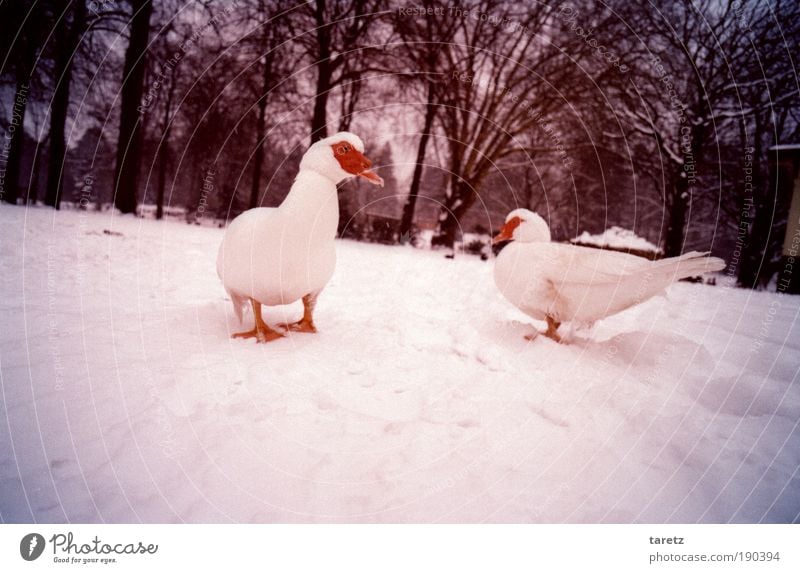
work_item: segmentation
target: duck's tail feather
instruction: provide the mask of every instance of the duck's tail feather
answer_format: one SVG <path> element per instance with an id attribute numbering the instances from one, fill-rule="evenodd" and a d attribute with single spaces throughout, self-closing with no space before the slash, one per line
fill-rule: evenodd
<path id="1" fill-rule="evenodd" d="M 673 275 L 673 280 L 697 276 L 711 272 L 723 270 L 726 266 L 725 261 L 719 258 L 709 256 L 709 252 L 701 252 L 693 251 L 679 256 L 660 260 L 653 263 L 653 266 L 660 269 L 666 274 Z"/>

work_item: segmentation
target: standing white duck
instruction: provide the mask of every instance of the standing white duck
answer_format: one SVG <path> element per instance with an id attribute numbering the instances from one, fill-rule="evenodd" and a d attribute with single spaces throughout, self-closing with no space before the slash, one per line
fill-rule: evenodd
<path id="1" fill-rule="evenodd" d="M 339 220 L 337 183 L 357 175 L 375 184 L 383 186 L 383 179 L 370 170 L 371 161 L 364 156 L 364 144 L 358 136 L 348 132 L 341 132 L 313 144 L 304 155 L 299 166 L 299 172 L 287 196 L 278 208 L 253 208 L 236 217 L 227 229 L 218 253 L 217 272 L 231 298 L 237 317 L 242 320 L 243 308 L 249 301 L 253 311 L 256 326 L 251 330 L 234 334 L 234 338 L 256 338 L 258 342 L 269 342 L 285 335 L 269 327 L 261 317 L 261 304 L 270 306 L 289 304 L 302 298 L 305 313 L 299 322 L 282 326 L 292 331 L 316 332 L 313 315 L 316 300 L 331 277 L 335 267 L 335 237 Z"/>
<path id="2" fill-rule="evenodd" d="M 706 253 L 692 252 L 676 257 L 652 261 L 630 254 L 565 244 L 552 243 L 549 227 L 542 217 L 526 209 L 516 209 L 507 216 L 505 224 L 493 242 L 513 241 L 500 252 L 495 263 L 494 274 L 495 283 L 506 299 L 534 319 L 547 321 L 545 335 L 560 342 L 557 330 L 561 322 L 570 321 L 586 324 L 613 315 L 663 292 L 668 285 L 680 279 L 723 269 L 726 263 L 718 258 L 708 257 Z"/>

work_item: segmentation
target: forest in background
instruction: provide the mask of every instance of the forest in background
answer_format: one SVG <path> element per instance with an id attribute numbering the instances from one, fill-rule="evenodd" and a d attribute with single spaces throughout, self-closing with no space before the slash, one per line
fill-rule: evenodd
<path id="1" fill-rule="evenodd" d="M 122 213 L 141 213 L 152 204 L 155 218 L 176 211 L 192 223 L 204 218 L 226 221 L 248 207 L 278 205 L 287 192 L 308 144 L 342 129 L 359 133 L 387 186 L 380 191 L 349 181 L 340 194 L 342 236 L 405 243 L 422 231 L 432 232 L 434 244 L 452 247 L 465 233 L 494 231 L 510 209 L 527 206 L 549 219 L 556 240 L 619 225 L 659 245 L 667 257 L 692 249 L 711 250 L 730 261 L 736 251 L 735 274 L 741 286 L 764 287 L 779 267 L 787 204 L 770 183 L 771 146 L 800 142 L 800 94 L 794 60 L 800 44 L 800 2 L 657 1 L 555 2 L 480 0 L 454 3 L 385 1 L 179 0 L 17 0 L 0 3 L 0 130 L 0 198 L 7 203 L 42 203 L 58 209 L 62 202 L 94 208 L 112 204 Z"/>

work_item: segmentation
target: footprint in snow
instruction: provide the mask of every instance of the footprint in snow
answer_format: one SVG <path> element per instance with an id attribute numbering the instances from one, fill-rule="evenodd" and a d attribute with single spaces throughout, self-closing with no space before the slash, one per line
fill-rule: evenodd
<path id="1" fill-rule="evenodd" d="M 396 435 L 400 434 L 403 430 L 404 424 L 397 422 L 393 422 L 385 425 L 383 431 L 385 434 Z"/>
<path id="2" fill-rule="evenodd" d="M 550 413 L 545 409 L 535 404 L 529 403 L 528 408 L 531 412 L 537 415 L 546 421 L 557 426 L 562 427 L 569 427 L 569 423 L 558 416 Z"/>
<path id="3" fill-rule="evenodd" d="M 313 399 L 316 406 L 319 410 L 332 410 L 337 408 L 338 404 L 330 394 L 320 392 L 314 395 Z"/>
<path id="4" fill-rule="evenodd" d="M 81 468 L 78 464 L 75 459 L 67 458 L 56 458 L 58 459 L 51 460 L 49 464 L 52 472 L 58 480 L 66 480 L 75 478 L 81 475 Z"/>

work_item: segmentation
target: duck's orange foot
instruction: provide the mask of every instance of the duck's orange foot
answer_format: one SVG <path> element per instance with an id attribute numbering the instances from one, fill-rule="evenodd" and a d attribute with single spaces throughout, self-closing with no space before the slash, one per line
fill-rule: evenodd
<path id="1" fill-rule="evenodd" d="M 253 328 L 252 330 L 240 332 L 232 334 L 232 338 L 246 338 L 257 337 L 258 333 L 257 329 Z"/>
<path id="2" fill-rule="evenodd" d="M 270 329 L 260 331 L 255 328 L 248 331 L 234 333 L 231 338 L 256 338 L 258 343 L 264 343 L 273 341 L 284 337 L 284 335 L 280 333 Z"/>
<path id="3" fill-rule="evenodd" d="M 301 320 L 294 323 L 287 323 L 279 325 L 286 330 L 294 332 L 313 333 L 317 333 L 317 330 L 313 322 L 306 320 Z"/>
<path id="4" fill-rule="evenodd" d="M 547 330 L 543 334 L 558 343 L 562 342 L 561 338 L 557 331 L 561 323 L 553 319 L 551 316 L 547 315 L 546 318 L 547 326 Z"/>
<path id="5" fill-rule="evenodd" d="M 547 330 L 549 331 L 547 331 L 543 333 L 542 334 L 558 343 L 562 343 L 562 339 L 560 335 L 559 335 L 554 331 Z"/>
<path id="6" fill-rule="evenodd" d="M 533 341 L 537 339 L 541 335 L 551 339 L 558 343 L 562 343 L 562 337 L 553 330 L 548 329 L 548 330 L 544 332 L 536 331 L 530 334 L 524 335 L 524 339 L 528 341 Z"/>

